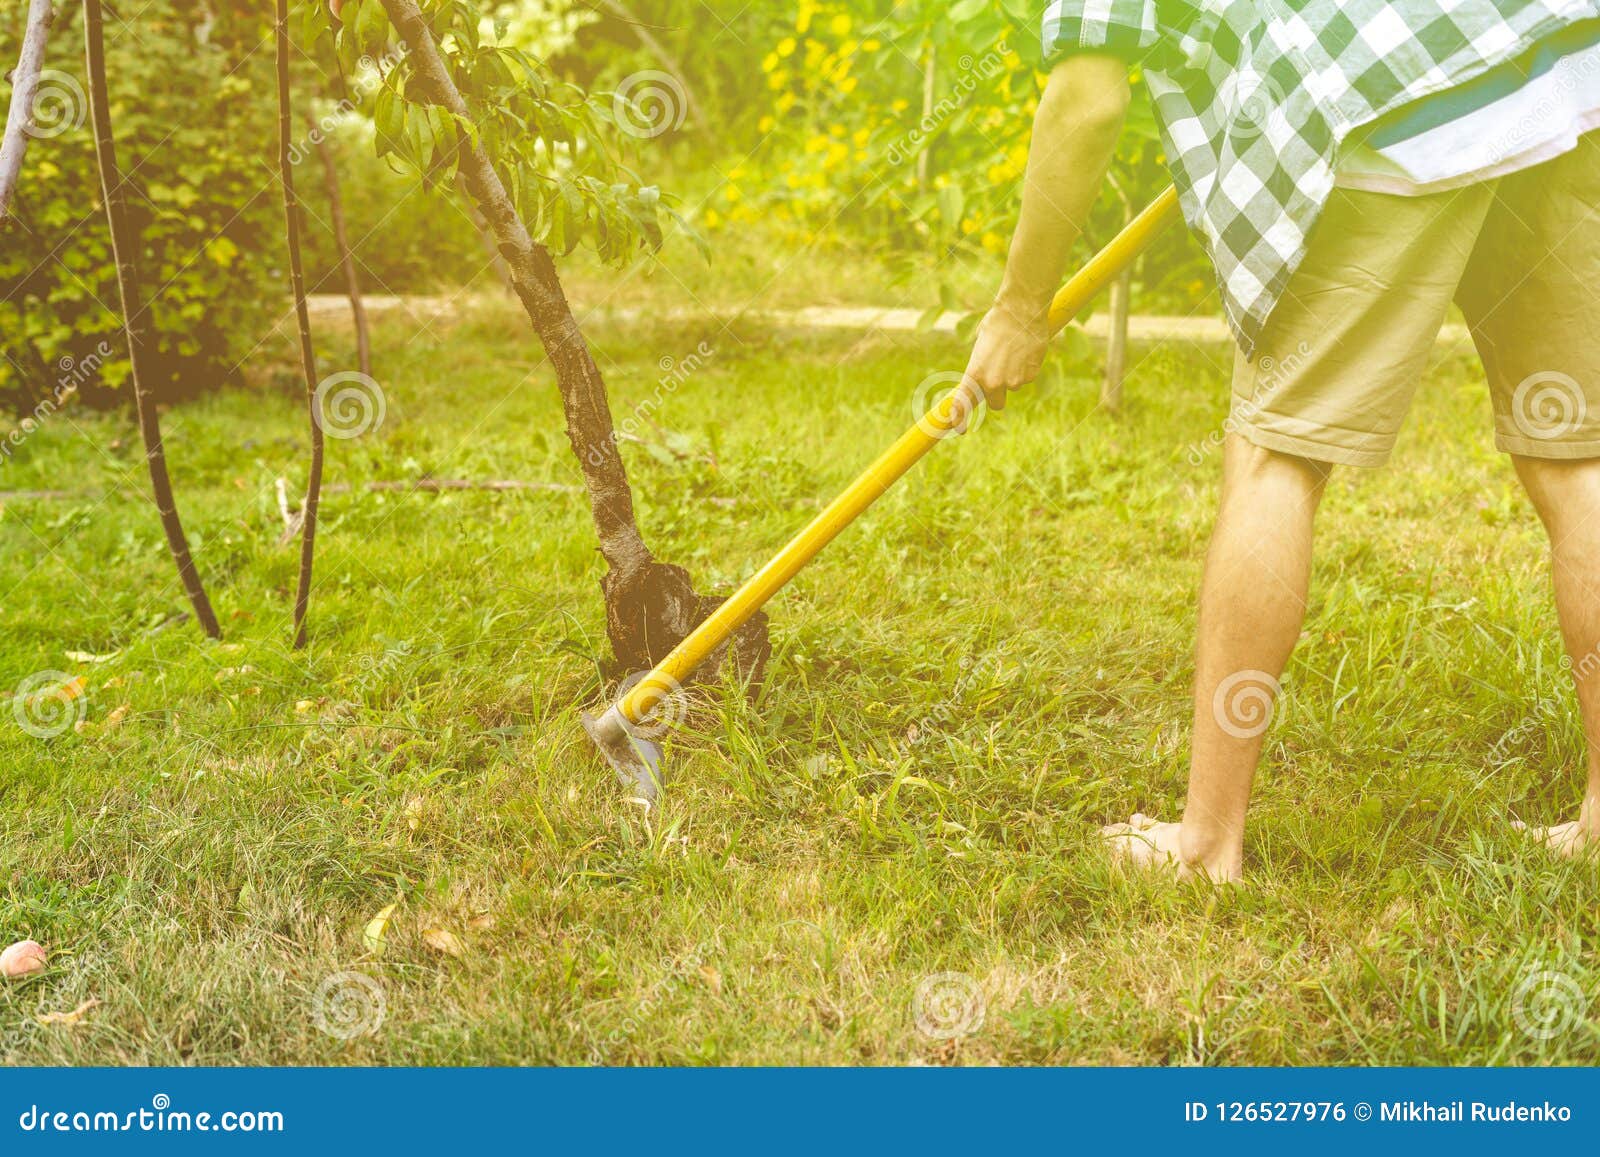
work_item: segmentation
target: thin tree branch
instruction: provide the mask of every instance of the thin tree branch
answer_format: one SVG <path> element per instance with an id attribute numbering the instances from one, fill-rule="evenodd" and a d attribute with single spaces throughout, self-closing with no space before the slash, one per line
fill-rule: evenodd
<path id="1" fill-rule="evenodd" d="M 349 243 L 343 204 L 341 184 L 334 153 L 321 126 L 307 109 L 306 115 L 312 140 L 323 169 L 325 190 L 329 203 L 330 220 L 337 256 L 344 274 L 355 332 L 358 366 L 361 373 L 371 379 L 372 373 L 370 333 L 358 271 Z"/>
<path id="2" fill-rule="evenodd" d="M 301 510 L 301 553 L 297 591 L 294 606 L 293 649 L 302 649 L 306 643 L 306 622 L 313 571 L 316 523 L 324 462 L 324 439 L 316 404 L 317 374 L 306 296 L 299 227 L 299 209 L 293 182 L 291 154 L 293 147 L 289 59 L 288 0 L 276 0 L 276 63 L 279 115 L 279 166 L 285 215 L 287 247 L 310 424 L 311 456 L 306 495 Z"/>
<path id="3" fill-rule="evenodd" d="M 12 75 L 12 95 L 3 137 L 0 141 L 0 219 L 7 214 L 20 172 L 33 124 L 37 86 L 42 72 L 49 31 L 55 16 L 52 0 L 31 0 L 19 61 Z"/>
<path id="4" fill-rule="evenodd" d="M 191 555 L 172 492 L 156 404 L 144 371 L 148 322 L 137 265 L 138 244 L 128 223 L 122 178 L 116 157 L 105 70 L 101 0 L 83 0 L 87 70 L 97 159 L 122 306 L 138 419 L 156 504 L 174 563 L 199 623 L 210 637 L 221 638 L 220 628 Z"/>

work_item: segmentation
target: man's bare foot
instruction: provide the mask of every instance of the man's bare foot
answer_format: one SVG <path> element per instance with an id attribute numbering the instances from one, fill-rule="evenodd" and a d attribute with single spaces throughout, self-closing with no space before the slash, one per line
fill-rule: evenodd
<path id="1" fill-rule="evenodd" d="M 1217 882 L 1233 882 L 1239 880 L 1240 873 L 1237 866 L 1223 863 L 1209 864 L 1197 858 L 1185 856 L 1183 824 L 1162 822 L 1137 812 L 1129 822 L 1110 825 L 1101 829 L 1101 833 L 1114 860 L 1140 868 L 1175 871 L 1178 879 L 1201 877 Z"/>
<path id="2" fill-rule="evenodd" d="M 1600 839 L 1586 822 L 1581 819 L 1547 827 L 1532 827 L 1520 821 L 1514 821 L 1512 826 L 1519 831 L 1523 831 L 1550 850 L 1562 856 L 1575 857 L 1600 850 Z"/>

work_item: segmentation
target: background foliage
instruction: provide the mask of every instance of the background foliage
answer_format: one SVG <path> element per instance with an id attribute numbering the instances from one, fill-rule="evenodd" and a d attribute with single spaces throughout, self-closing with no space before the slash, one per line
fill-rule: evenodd
<path id="1" fill-rule="evenodd" d="M 197 21 L 192 4 L 155 0 L 136 12 L 119 7 L 107 12 L 108 74 L 119 159 L 127 180 L 130 217 L 143 242 L 139 259 L 152 311 L 151 385 L 167 398 L 225 379 L 255 346 L 280 310 L 281 219 L 274 184 L 271 55 L 251 50 L 252 22 L 234 13 Z M 73 4 L 59 5 L 47 62 L 63 131 L 31 142 L 14 208 L 0 238 L 0 398 L 21 409 L 53 394 L 64 381 L 78 386 L 87 399 L 100 402 L 124 383 L 128 371 L 116 279 L 103 213 L 84 83 L 81 16 Z M 25 9 L 16 5 L 0 25 L 0 58 L 14 62 Z"/>
<path id="2" fill-rule="evenodd" d="M 757 0 L 719 29 L 706 29 L 693 0 L 634 0 L 627 11 L 657 42 L 626 47 L 628 24 L 614 16 L 612 34 L 620 49 L 612 71 L 666 66 L 682 79 L 691 116 L 670 163 L 690 174 L 710 169 L 718 179 L 701 190 L 701 223 L 713 234 L 772 228 L 784 244 L 862 247 L 919 275 L 934 263 L 943 307 L 982 307 L 985 296 L 956 289 L 966 283 L 993 284 L 1015 223 L 1031 125 L 1043 80 L 1038 5 L 1018 0 L 892 3 L 887 0 Z M 1153 199 L 1169 181 L 1147 92 L 1135 76 L 1135 98 L 1110 184 L 1082 246 L 1085 253 L 1103 243 L 1134 210 Z M 1188 311 L 1208 300 L 1210 283 L 1203 254 L 1187 235 L 1176 230 L 1151 250 L 1137 272 L 1142 308 Z M 606 24 L 582 34 L 598 39 Z"/>
<path id="3" fill-rule="evenodd" d="M 460 82 L 531 227 L 559 253 L 584 243 L 613 262 L 633 260 L 671 232 L 665 211 L 676 204 L 712 262 L 745 261 L 751 253 L 851 251 L 878 265 L 897 301 L 928 309 L 981 310 L 996 281 L 1015 218 L 1032 119 L 1043 80 L 1035 4 L 1018 1 L 760 0 L 713 14 L 696 0 L 528 0 L 477 4 L 433 0 L 424 7 L 435 18 Z M 110 69 L 123 165 L 130 170 L 158 341 L 157 385 L 168 398 L 221 383 L 286 311 L 276 187 L 269 6 L 243 10 L 157 0 L 126 26 L 113 8 Z M 495 285 L 492 251 L 454 185 L 446 147 L 461 129 L 404 101 L 405 63 L 373 72 L 360 58 L 381 56 L 387 29 L 378 0 L 351 0 L 336 45 L 320 3 L 296 4 L 299 191 L 305 208 L 308 275 L 312 291 L 341 291 L 315 132 L 335 153 L 356 264 L 369 293 L 450 293 Z M 88 124 L 34 145 L 0 259 L 0 400 L 26 407 L 57 385 L 65 357 L 77 364 L 109 338 L 114 352 L 83 392 L 99 401 L 126 376 Z M 1140 84 L 1114 174 L 1080 252 L 1095 248 L 1168 180 L 1147 99 Z M 1183 313 L 1208 306 L 1211 290 L 1204 256 L 1185 233 L 1171 232 L 1137 266 L 1135 310 Z M 613 92 L 646 73 L 665 75 L 668 129 L 642 135 L 619 126 Z M 49 60 L 81 86 L 81 29 L 68 3 Z M 0 24 L 0 59 L 15 56 L 21 12 Z M 582 271 L 591 259 L 574 252 L 567 265 Z"/>

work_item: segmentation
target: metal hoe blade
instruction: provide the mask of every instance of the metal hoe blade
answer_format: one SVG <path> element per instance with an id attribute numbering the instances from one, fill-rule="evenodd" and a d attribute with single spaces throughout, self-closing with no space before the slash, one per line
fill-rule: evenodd
<path id="1" fill-rule="evenodd" d="M 664 750 L 654 741 L 635 735 L 627 720 L 615 705 L 597 718 L 585 712 L 581 717 L 584 728 L 606 761 L 618 775 L 625 787 L 641 798 L 653 803 L 659 798 L 662 782 L 661 766 Z"/>

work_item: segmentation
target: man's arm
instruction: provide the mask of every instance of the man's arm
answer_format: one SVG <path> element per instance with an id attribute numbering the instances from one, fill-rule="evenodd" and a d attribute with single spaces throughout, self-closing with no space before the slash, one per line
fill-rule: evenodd
<path id="1" fill-rule="evenodd" d="M 1040 373 L 1050 335 L 1047 319 L 1050 302 L 1061 284 L 1068 256 L 1097 198 L 1119 136 L 1130 95 L 1127 63 L 1108 55 L 1080 54 L 1068 57 L 1051 71 L 1036 114 L 1018 226 L 1010 247 L 1005 273 L 994 305 L 981 324 L 966 374 L 983 388 L 990 407 L 1003 409 L 1007 392 L 1031 383 Z"/>

